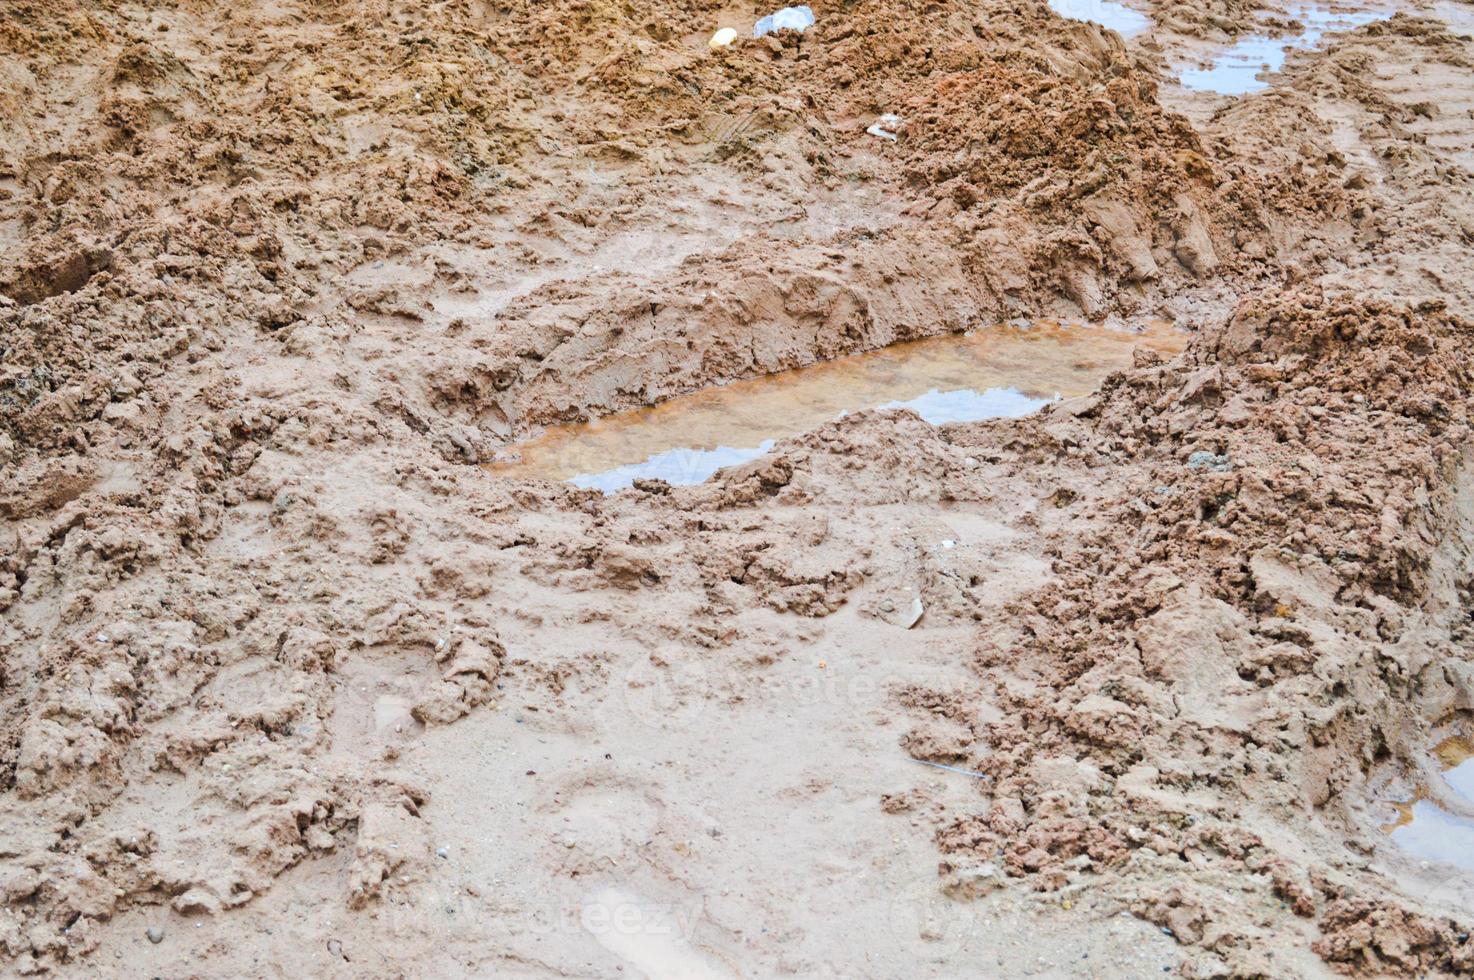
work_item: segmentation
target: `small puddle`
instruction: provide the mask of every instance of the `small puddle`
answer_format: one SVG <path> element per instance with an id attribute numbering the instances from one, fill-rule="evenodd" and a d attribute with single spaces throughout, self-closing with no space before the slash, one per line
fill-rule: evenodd
<path id="1" fill-rule="evenodd" d="M 1179 79 L 1185 88 L 1236 96 L 1267 89 L 1268 83 L 1259 79 L 1260 74 L 1277 72 L 1282 69 L 1289 49 L 1309 49 L 1318 45 L 1326 33 L 1351 29 L 1388 17 L 1386 13 L 1368 11 L 1337 13 L 1323 7 L 1300 7 L 1289 10 L 1289 15 L 1305 27 L 1300 34 L 1290 37 L 1254 36 L 1242 39 L 1215 60 L 1211 67 L 1184 69 Z"/>
<path id="2" fill-rule="evenodd" d="M 1025 415 L 1058 397 L 1072 397 L 1092 392 L 1109 372 L 1130 366 L 1133 348 L 1145 345 L 1170 356 L 1183 348 L 1187 337 L 1165 322 L 1155 322 L 1137 334 L 1090 326 L 1043 322 L 1027 327 L 1005 326 L 899 344 L 880 350 L 679 396 L 654 406 L 614 414 L 588 423 L 558 426 L 508 450 L 516 457 L 488 465 L 493 472 L 528 478 L 566 481 L 612 494 L 639 479 L 662 479 L 677 486 L 704 482 L 720 468 L 749 461 L 769 451 L 776 440 L 803 433 L 852 411 L 909 407 L 933 424 Z"/>
<path id="3" fill-rule="evenodd" d="M 1049 7 L 1057 14 L 1068 19 L 1097 23 L 1124 36 L 1131 36 L 1142 32 L 1152 24 L 1149 17 L 1123 4 L 1109 0 L 1048 0 Z"/>
<path id="4" fill-rule="evenodd" d="M 1457 31 L 1474 31 L 1474 8 L 1462 0 L 1438 0 L 1432 7 L 1431 16 L 1441 20 Z"/>
<path id="5" fill-rule="evenodd" d="M 1474 873 L 1474 820 L 1452 813 L 1440 806 L 1423 789 L 1410 802 L 1394 804 L 1399 818 L 1384 829 L 1403 850 L 1423 860 L 1449 864 Z M 1456 798 L 1474 808 L 1474 740 L 1455 735 L 1439 743 L 1433 750 L 1440 766 L 1442 781 Z"/>

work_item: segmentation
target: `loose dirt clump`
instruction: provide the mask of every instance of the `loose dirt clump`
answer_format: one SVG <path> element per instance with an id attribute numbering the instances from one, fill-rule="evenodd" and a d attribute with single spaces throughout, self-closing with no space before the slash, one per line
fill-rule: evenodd
<path id="1" fill-rule="evenodd" d="M 1343 930 L 1354 904 L 1341 896 L 1372 885 L 1337 862 L 1296 867 L 1290 879 L 1315 882 L 1314 892 L 1284 884 L 1290 857 L 1253 829 L 1314 809 L 1331 827 L 1320 853 L 1334 853 L 1357 818 L 1348 808 L 1381 762 L 1419 748 L 1409 734 L 1472 707 L 1444 665 L 1462 662 L 1474 585 L 1467 411 L 1471 326 L 1434 309 L 1414 312 L 1356 302 L 1290 298 L 1241 308 L 1222 332 L 1171 363 L 1118 378 L 1061 423 L 1043 418 L 1025 453 L 1041 462 L 1062 442 L 1078 450 L 1067 470 L 1112 466 L 1112 483 L 1048 550 L 1057 581 L 1014 606 L 975 655 L 1003 717 L 985 732 L 993 751 L 968 763 L 993 776 L 993 806 L 938 831 L 954 866 L 964 855 L 1000 855 L 1007 871 L 1050 891 L 1079 880 L 1081 869 L 1108 868 L 1160 877 L 1170 862 L 1186 863 L 1176 880 L 1275 869 L 1276 886 L 1308 917 L 1325 901 L 1330 931 Z M 1220 922 L 1213 904 L 1174 883 L 1171 898 L 1148 894 L 1139 907 L 1185 941 L 1205 944 L 1241 973 L 1272 969 L 1256 939 Z M 1429 957 L 1381 964 L 1381 969 L 1451 969 L 1471 952 L 1455 926 L 1423 926 Z M 1060 793 L 1054 769 L 1091 771 L 1088 794 Z M 1028 688 L 1005 681 L 1022 671 Z"/>

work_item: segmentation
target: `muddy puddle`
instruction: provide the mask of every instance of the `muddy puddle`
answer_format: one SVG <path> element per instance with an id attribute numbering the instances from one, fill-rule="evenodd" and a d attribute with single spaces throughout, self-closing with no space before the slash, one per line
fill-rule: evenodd
<path id="1" fill-rule="evenodd" d="M 794 436 L 853 411 L 908 407 L 933 424 L 1025 415 L 1053 400 L 1090 393 L 1109 372 L 1131 365 L 1133 348 L 1144 345 L 1169 355 L 1181 349 L 1187 337 L 1166 322 L 1155 322 L 1134 333 L 1095 326 L 1043 322 L 1023 327 L 1010 325 L 895 345 L 885 349 L 688 394 L 657 405 L 607 416 L 589 423 L 555 427 L 509 450 L 508 459 L 490 464 L 492 471 L 520 477 L 564 481 L 612 494 L 639 479 L 662 479 L 675 485 L 700 483 L 723 467 L 744 463 L 767 452 L 777 439 Z"/>
<path id="2" fill-rule="evenodd" d="M 1398 846 L 1408 853 L 1422 860 L 1452 865 L 1474 873 L 1474 789 L 1474 740 L 1455 735 L 1440 742 L 1433 750 L 1440 769 L 1441 786 L 1422 788 L 1411 801 L 1394 805 L 1398 815 L 1395 821 L 1384 828 Z"/>
<path id="3" fill-rule="evenodd" d="M 1068 19 L 1097 23 L 1126 37 L 1142 32 L 1151 25 L 1151 20 L 1145 15 L 1121 3 L 1110 0 L 1049 0 L 1049 7 L 1057 14 Z"/>
<path id="4" fill-rule="evenodd" d="M 1430 14 L 1436 18 L 1444 21 L 1457 33 L 1469 33 L 1474 32 L 1474 7 L 1460 0 L 1437 0 L 1430 9 Z"/>
<path id="5" fill-rule="evenodd" d="M 1269 85 L 1260 75 L 1281 71 L 1290 50 L 1313 48 L 1321 44 L 1326 34 L 1355 28 L 1389 16 L 1387 12 L 1363 11 L 1341 12 L 1318 6 L 1290 7 L 1288 13 L 1303 26 L 1301 32 L 1291 36 L 1251 36 L 1242 39 L 1220 55 L 1207 67 L 1184 69 L 1179 79 L 1185 88 L 1233 96 L 1248 94 L 1266 89 Z"/>

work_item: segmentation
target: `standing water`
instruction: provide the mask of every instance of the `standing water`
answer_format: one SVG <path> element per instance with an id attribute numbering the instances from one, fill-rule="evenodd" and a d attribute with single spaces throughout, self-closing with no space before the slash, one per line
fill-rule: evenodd
<path id="1" fill-rule="evenodd" d="M 1287 38 L 1256 36 L 1244 38 L 1218 57 L 1210 67 L 1183 70 L 1180 81 L 1188 89 L 1204 90 L 1232 96 L 1248 94 L 1268 88 L 1268 83 L 1259 78 L 1259 74 L 1277 72 L 1282 69 L 1289 49 L 1309 49 L 1317 46 L 1327 32 L 1353 28 L 1385 18 L 1387 14 L 1368 11 L 1337 13 L 1322 7 L 1302 7 L 1291 10 L 1291 15 L 1305 27 L 1300 34 Z"/>
<path id="2" fill-rule="evenodd" d="M 492 471 L 530 478 L 561 480 L 610 493 L 629 486 L 637 479 L 661 479 L 676 485 L 701 483 L 719 469 L 751 460 L 772 449 L 774 440 L 796 435 L 853 411 L 908 407 L 933 424 L 1025 415 L 1054 399 L 1090 393 L 1107 373 L 1131 365 L 1133 347 L 1146 346 L 1171 355 L 1182 348 L 1186 337 L 1164 322 L 1135 334 L 1097 327 L 1065 326 L 1050 322 L 1026 328 L 1004 326 L 901 344 L 808 367 L 694 392 L 653 406 L 615 414 L 584 424 L 558 426 L 512 449 L 518 458 L 490 464 Z"/>
<path id="3" fill-rule="evenodd" d="M 1114 0 L 1048 0 L 1049 7 L 1057 14 L 1068 19 L 1087 22 L 1094 22 L 1128 37 L 1141 32 L 1150 26 L 1151 21 L 1147 16 Z"/>
<path id="4" fill-rule="evenodd" d="M 1399 818 L 1385 829 L 1402 849 L 1421 859 L 1453 865 L 1474 872 L 1474 821 L 1463 815 L 1451 812 L 1423 790 L 1411 802 L 1396 804 Z M 1440 765 L 1442 782 L 1452 794 L 1450 803 L 1474 811 L 1474 740 L 1456 736 L 1443 740 L 1433 751 Z"/>

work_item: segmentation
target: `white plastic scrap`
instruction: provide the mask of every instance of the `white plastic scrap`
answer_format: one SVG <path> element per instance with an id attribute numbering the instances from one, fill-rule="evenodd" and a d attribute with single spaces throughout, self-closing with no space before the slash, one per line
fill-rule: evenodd
<path id="1" fill-rule="evenodd" d="M 880 116 L 878 122 L 866 128 L 866 132 L 871 135 L 886 139 L 894 142 L 898 140 L 898 134 L 892 131 L 882 127 L 884 126 L 897 126 L 902 122 L 901 118 L 894 114 L 888 113 Z"/>
<path id="2" fill-rule="evenodd" d="M 708 47 L 713 50 L 728 46 L 736 39 L 737 31 L 733 28 L 728 27 L 719 29 L 708 42 Z"/>
<path id="3" fill-rule="evenodd" d="M 767 34 L 781 30 L 793 30 L 801 32 L 815 23 L 815 17 L 810 7 L 806 5 L 782 8 L 773 14 L 759 19 L 753 27 L 753 38 L 759 38 Z"/>

